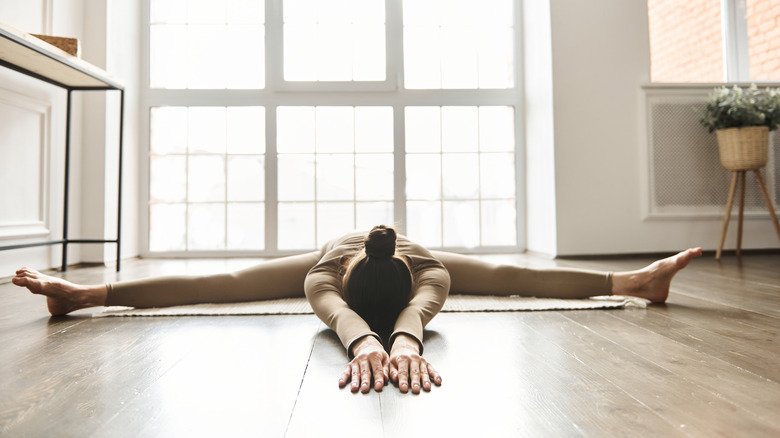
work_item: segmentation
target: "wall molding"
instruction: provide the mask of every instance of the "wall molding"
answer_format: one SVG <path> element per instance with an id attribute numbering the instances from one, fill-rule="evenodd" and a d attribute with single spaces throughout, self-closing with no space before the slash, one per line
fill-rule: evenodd
<path id="1" fill-rule="evenodd" d="M 38 192 L 36 201 L 38 214 L 35 220 L 18 222 L 0 223 L 0 240 L 4 240 L 35 237 L 47 236 L 51 233 L 49 217 L 49 171 L 51 164 L 51 136 L 52 110 L 50 102 L 36 99 L 0 87 L 0 105 L 12 108 L 12 109 L 37 115 L 40 129 L 38 137 L 38 164 L 37 168 L 38 176 Z"/>

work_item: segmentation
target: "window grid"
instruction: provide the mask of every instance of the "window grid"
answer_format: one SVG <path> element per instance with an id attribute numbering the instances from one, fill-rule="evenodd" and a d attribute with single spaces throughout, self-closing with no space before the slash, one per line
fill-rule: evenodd
<path id="1" fill-rule="evenodd" d="M 281 68 L 282 14 L 281 0 L 267 0 L 265 4 L 265 55 L 266 77 L 265 88 L 258 90 L 204 90 L 154 89 L 149 86 L 149 27 L 141 34 L 145 55 L 142 60 L 142 105 L 146 110 L 158 106 L 264 106 L 266 117 L 265 238 L 265 249 L 261 251 L 230 250 L 224 251 L 199 250 L 156 252 L 149 251 L 148 216 L 142 216 L 142 254 L 146 256 L 175 256 L 262 255 L 275 256 L 299 253 L 299 250 L 280 250 L 277 242 L 279 226 L 277 187 L 278 180 L 276 142 L 276 109 L 283 106 L 364 106 L 389 106 L 393 108 L 394 147 L 392 152 L 394 172 L 394 198 L 386 204 L 394 213 L 394 224 L 401 233 L 406 233 L 407 201 L 404 195 L 406 164 L 404 144 L 405 127 L 404 108 L 408 106 L 483 105 L 513 106 L 523 98 L 518 87 L 488 90 L 466 89 L 406 90 L 403 85 L 403 42 L 402 0 L 387 0 L 385 27 L 387 81 L 380 83 L 290 83 L 283 80 Z M 516 231 L 523 229 L 521 210 L 523 190 L 517 186 L 523 168 L 516 163 L 513 172 L 516 177 L 514 206 L 516 213 Z M 513 252 L 523 248 L 524 237 L 518 231 L 516 246 L 466 248 L 450 248 L 472 253 L 488 252 Z M 520 117 L 516 114 L 514 122 L 515 134 L 520 139 Z M 144 0 L 143 17 L 149 19 L 149 0 Z M 515 35 L 514 59 L 518 59 L 519 35 Z M 514 157 L 520 157 L 521 142 L 515 141 Z M 141 163 L 143 173 L 149 175 L 149 160 Z M 515 68 L 513 84 L 522 84 L 519 73 Z M 142 128 L 148 133 L 149 125 L 149 119 L 142 120 Z M 353 206 L 357 180 L 353 174 Z M 513 7 L 517 17 L 519 1 L 513 0 Z M 148 200 L 149 192 L 147 186 L 141 196 Z M 358 210 L 354 209 L 352 219 L 357 222 Z M 141 138 L 148 147 L 149 136 Z M 334 91 L 350 91 L 350 93 L 331 93 Z"/>
<path id="2" fill-rule="evenodd" d="M 157 158 L 181 158 L 184 164 L 184 197 L 178 200 L 150 199 L 149 208 L 159 205 L 180 205 L 184 206 L 183 221 L 183 251 L 190 251 L 192 246 L 191 240 L 191 220 L 192 206 L 213 206 L 220 205 L 223 217 L 222 249 L 226 250 L 237 245 L 231 245 L 230 220 L 235 216 L 230 213 L 232 207 L 236 205 L 258 206 L 265 211 L 266 202 L 264 193 L 251 199 L 236 199 L 238 196 L 231 196 L 230 191 L 233 184 L 230 179 L 230 172 L 231 158 L 255 158 L 260 160 L 265 164 L 266 153 L 238 151 L 231 151 L 229 141 L 229 130 L 232 123 L 230 119 L 232 114 L 228 110 L 236 107 L 220 107 L 216 106 L 207 108 L 220 108 L 224 109 L 225 122 L 222 134 L 225 143 L 223 152 L 211 152 L 200 150 L 192 152 L 190 144 L 192 117 L 190 118 L 191 108 L 201 109 L 205 107 L 153 107 L 150 113 L 150 119 L 154 119 L 154 110 L 164 108 L 168 110 L 177 110 L 186 113 L 181 141 L 184 146 L 184 152 L 155 151 L 152 143 L 149 155 L 151 161 Z M 222 200 L 207 199 L 203 200 L 191 199 L 191 182 L 192 176 L 190 172 L 192 158 L 217 157 L 222 159 L 222 173 L 223 177 Z M 260 121 L 264 123 L 264 107 L 250 107 L 259 110 Z M 263 250 L 265 246 L 264 238 L 263 242 L 253 250 Z"/>
<path id="3" fill-rule="evenodd" d="M 351 207 L 351 226 L 343 230 L 347 233 L 359 224 L 359 212 L 370 204 L 383 204 L 390 207 L 392 219 L 392 198 L 368 197 L 359 194 L 358 182 L 364 169 L 359 166 L 365 157 L 392 157 L 393 153 L 389 146 L 393 144 L 392 129 L 383 133 L 390 136 L 386 149 L 375 145 L 371 147 L 377 150 L 365 150 L 366 144 L 359 143 L 358 129 L 365 128 L 362 124 L 366 120 L 359 120 L 359 114 L 369 109 L 380 109 L 378 113 L 373 114 L 373 122 L 393 122 L 393 108 L 388 106 L 338 106 L 325 105 L 321 106 L 304 107 L 311 109 L 314 119 L 313 131 L 312 135 L 314 143 L 311 150 L 299 150 L 278 152 L 279 157 L 290 156 L 311 157 L 313 168 L 313 193 L 311 197 L 303 199 L 287 198 L 280 200 L 279 204 L 304 204 L 313 206 L 315 230 L 313 238 L 317 248 L 328 239 L 336 236 L 321 235 L 320 229 L 325 223 L 326 219 L 321 217 L 320 210 L 331 206 L 342 205 Z M 331 150 L 321 143 L 318 133 L 324 123 L 319 118 L 325 116 L 325 112 L 336 108 L 341 109 L 350 108 L 351 129 L 348 134 L 350 146 L 348 150 Z M 352 190 L 351 196 L 347 198 L 336 197 L 332 199 L 322 194 L 321 186 L 328 184 L 328 180 L 320 175 L 322 165 L 327 164 L 326 158 L 340 157 L 347 158 L 351 177 L 349 184 Z M 277 238 L 282 239 L 282 227 L 277 230 Z M 278 186 L 283 185 L 281 174 L 278 179 Z M 392 189 L 393 183 L 390 179 L 389 184 L 385 189 Z M 363 118 L 370 119 L 369 114 L 363 113 Z M 291 141 L 285 138 L 285 142 Z"/>
<path id="4" fill-rule="evenodd" d="M 457 151 L 445 150 L 444 137 L 445 124 L 444 119 L 444 107 L 436 107 L 423 107 L 421 108 L 437 108 L 439 123 L 439 142 L 438 151 L 434 152 L 427 150 L 406 152 L 406 156 L 425 155 L 434 155 L 438 157 L 439 180 L 438 195 L 436 199 L 407 195 L 407 201 L 412 203 L 433 202 L 437 203 L 440 216 L 439 233 L 438 239 L 441 247 L 448 247 L 446 236 L 447 223 L 446 204 L 476 202 L 477 212 L 478 239 L 477 246 L 485 246 L 484 224 L 485 202 L 496 201 L 516 201 L 517 193 L 513 196 L 485 196 L 484 193 L 482 160 L 484 155 L 511 155 L 512 159 L 516 160 L 516 154 L 512 152 L 499 150 L 492 150 L 490 145 L 483 145 L 481 132 L 483 128 L 481 107 L 473 107 L 477 118 L 475 138 L 478 140 L 474 151 Z M 476 196 L 448 196 L 445 192 L 445 156 L 465 156 L 474 155 L 476 160 Z M 473 108 L 471 107 L 451 107 L 450 108 Z M 421 107 L 412 107 L 413 110 Z"/>

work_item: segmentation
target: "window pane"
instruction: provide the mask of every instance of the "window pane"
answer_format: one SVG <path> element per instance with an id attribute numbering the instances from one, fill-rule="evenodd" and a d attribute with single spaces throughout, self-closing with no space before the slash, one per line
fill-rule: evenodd
<path id="1" fill-rule="evenodd" d="M 384 0 L 329 0 L 325 1 L 295 0 L 284 0 L 284 80 L 292 81 L 376 81 L 385 79 L 385 43 Z"/>
<path id="2" fill-rule="evenodd" d="M 265 5 L 263 0 L 231 0 L 223 1 L 201 0 L 150 0 L 150 84 L 152 88 L 187 89 L 223 89 L 227 88 L 256 89 L 264 87 L 265 56 L 264 51 L 264 13 Z"/>
<path id="3" fill-rule="evenodd" d="M 315 114 L 314 107 L 277 107 L 277 151 L 281 153 L 304 152 L 314 152 L 315 138 Z"/>
<path id="4" fill-rule="evenodd" d="M 444 154 L 442 157 L 442 174 L 443 196 L 446 199 L 476 199 L 479 195 L 479 154 Z"/>
<path id="5" fill-rule="evenodd" d="M 392 225 L 394 221 L 393 203 L 389 202 L 358 202 L 356 205 L 356 230 L 370 230 L 373 226 L 385 224 L 386 225 Z"/>
<path id="6" fill-rule="evenodd" d="M 152 0 L 150 3 L 150 23 L 182 23 L 186 22 L 186 0 Z"/>
<path id="7" fill-rule="evenodd" d="M 227 45 L 226 29 L 225 25 L 188 25 L 187 30 L 187 88 L 202 89 L 226 88 L 225 66 L 227 61 L 224 49 Z"/>
<path id="8" fill-rule="evenodd" d="M 150 251 L 177 251 L 186 249 L 185 233 L 186 227 L 186 204 L 152 204 L 150 207 L 150 217 L 149 240 Z"/>
<path id="9" fill-rule="evenodd" d="M 279 155 L 278 160 L 278 198 L 283 201 L 294 200 L 314 200 L 314 155 L 310 154 L 295 154 L 293 155 Z"/>
<path id="10" fill-rule="evenodd" d="M 406 152 L 439 152 L 441 149 L 441 121 L 440 108 L 435 106 L 428 107 L 405 107 Z"/>
<path id="11" fill-rule="evenodd" d="M 227 152 L 230 154 L 263 154 L 265 151 L 265 111 L 264 107 L 250 107 L 228 107 L 226 112 L 227 118 L 226 123 L 227 145 Z"/>
<path id="12" fill-rule="evenodd" d="M 723 47 L 721 28 L 721 1 L 711 1 L 681 2 L 677 0 L 648 0 L 649 35 L 651 58 L 651 79 L 655 82 L 724 82 Z"/>
<path id="13" fill-rule="evenodd" d="M 407 203 L 407 232 L 408 236 L 411 240 L 424 246 L 437 247 L 442 247 L 441 233 L 441 202 L 436 201 L 430 202 L 411 201 Z"/>
<path id="14" fill-rule="evenodd" d="M 448 247 L 459 247 L 472 248 L 478 246 L 480 241 L 479 210 L 479 203 L 475 201 L 453 202 L 444 201 L 443 206 L 444 215 L 443 228 L 443 246 Z"/>
<path id="15" fill-rule="evenodd" d="M 406 89 L 441 89 L 441 64 L 440 41 L 440 28 L 431 26 L 404 26 L 404 84 Z"/>
<path id="16" fill-rule="evenodd" d="M 356 107 L 354 111 L 355 149 L 356 152 L 392 152 L 394 148 L 393 119 L 393 111 L 392 107 Z"/>
<path id="17" fill-rule="evenodd" d="M 227 27 L 226 38 L 228 42 L 222 49 L 226 53 L 224 66 L 222 66 L 222 71 L 226 81 L 226 88 L 235 89 L 259 89 L 264 87 L 264 56 L 264 27 L 259 25 L 236 25 Z"/>
<path id="18" fill-rule="evenodd" d="M 285 203 L 281 202 L 278 206 L 279 227 L 278 232 L 278 243 L 279 249 L 285 250 L 300 249 L 310 249 L 315 248 L 315 219 L 314 203 Z"/>
<path id="19" fill-rule="evenodd" d="M 392 200 L 394 196 L 393 163 L 394 158 L 392 154 L 359 154 L 355 156 L 355 196 L 357 200 L 375 201 L 378 200 Z"/>
<path id="20" fill-rule="evenodd" d="M 351 25 L 327 25 L 319 24 L 316 31 L 315 48 L 317 76 L 317 80 L 322 81 L 348 81 L 352 79 L 352 44 L 353 30 Z"/>
<path id="21" fill-rule="evenodd" d="M 352 200 L 354 196 L 354 159 L 352 154 L 325 155 L 319 154 L 316 159 L 317 163 L 317 171 L 316 175 L 317 183 L 317 200 Z"/>
<path id="22" fill-rule="evenodd" d="M 484 106 L 479 108 L 479 142 L 481 151 L 504 151 L 509 152 L 514 151 L 515 142 L 514 139 L 514 111 L 512 107 L 490 106 Z"/>
<path id="23" fill-rule="evenodd" d="M 203 0 L 186 0 L 187 20 L 190 23 L 208 23 L 213 24 L 225 22 L 226 14 L 225 4 L 223 1 Z"/>
<path id="24" fill-rule="evenodd" d="M 776 0 L 746 0 L 746 14 L 748 38 L 749 74 L 749 81 L 780 81 L 780 30 L 780 7 Z"/>
<path id="25" fill-rule="evenodd" d="M 404 0 L 404 65 L 405 87 L 412 89 L 438 89 L 512 88 L 514 84 L 513 39 L 513 9 L 511 0 L 458 0 L 436 1 Z"/>
<path id="26" fill-rule="evenodd" d="M 354 149 L 354 111 L 352 107 L 331 107 L 321 106 L 316 108 L 316 148 L 317 152 L 352 152 Z"/>
<path id="27" fill-rule="evenodd" d="M 150 146 L 152 153 L 161 154 L 185 153 L 187 149 L 187 107 L 157 107 L 151 109 L 150 134 L 151 142 Z"/>
<path id="28" fill-rule="evenodd" d="M 262 201 L 264 198 L 264 161 L 263 157 L 231 156 L 228 159 L 227 178 L 227 191 L 228 201 Z"/>
<path id="29" fill-rule="evenodd" d="M 186 177 L 186 157 L 182 156 L 172 156 L 170 157 L 160 156 L 151 157 L 150 164 L 150 202 L 180 202 L 185 201 L 186 197 L 187 178 Z"/>
<path id="30" fill-rule="evenodd" d="M 478 88 L 479 82 L 476 43 L 477 34 L 472 27 L 453 26 L 441 28 L 441 78 L 442 88 L 449 89 L 471 89 Z"/>
<path id="31" fill-rule="evenodd" d="M 411 154 L 406 156 L 406 190 L 407 198 L 411 200 L 430 200 L 441 199 L 441 156 L 437 154 Z"/>
<path id="32" fill-rule="evenodd" d="M 193 202 L 225 201 L 225 162 L 223 156 L 196 156 L 189 156 L 188 167 L 188 201 Z"/>
<path id="33" fill-rule="evenodd" d="M 188 207 L 188 219 L 187 238 L 189 250 L 213 250 L 224 249 L 225 245 L 225 205 L 221 204 L 190 204 Z"/>
<path id="34" fill-rule="evenodd" d="M 330 240 L 338 237 L 350 231 L 354 230 L 354 204 L 343 202 L 341 203 L 317 203 L 317 245 L 318 247 Z"/>
<path id="35" fill-rule="evenodd" d="M 442 151 L 449 152 L 464 152 L 477 151 L 478 147 L 478 116 L 477 107 L 442 107 L 442 113 L 441 120 L 442 128 Z"/>
<path id="36" fill-rule="evenodd" d="M 264 210 L 264 204 L 260 203 L 256 204 L 240 203 L 242 204 L 227 204 L 227 249 L 264 249 L 264 229 L 265 225 Z"/>
<path id="37" fill-rule="evenodd" d="M 386 79 L 385 62 L 386 57 L 385 48 L 385 27 L 374 24 L 370 25 L 354 25 L 352 29 L 354 43 L 352 61 L 352 79 L 355 81 L 382 81 Z"/>
<path id="38" fill-rule="evenodd" d="M 482 208 L 481 224 L 482 232 L 482 239 L 481 244 L 484 246 L 507 246 L 516 245 L 516 213 L 514 201 L 482 201 Z"/>
<path id="39" fill-rule="evenodd" d="M 227 9 L 226 13 L 227 17 L 227 22 L 233 24 L 260 24 L 265 22 L 265 6 L 263 0 L 227 0 Z"/>
<path id="40" fill-rule="evenodd" d="M 515 169 L 514 154 L 510 153 L 488 153 L 480 155 L 480 163 L 481 169 L 480 176 L 481 198 L 514 198 L 515 194 Z"/>
<path id="41" fill-rule="evenodd" d="M 151 25 L 150 30 L 150 87 L 155 88 L 186 88 L 187 79 L 187 59 L 186 55 L 187 39 L 187 26 L 181 25 Z"/>
<path id="42" fill-rule="evenodd" d="M 317 36 L 316 34 L 317 30 L 316 25 L 302 24 L 284 24 L 284 79 L 288 81 L 315 81 L 317 77 L 316 47 L 315 43 Z"/>
<path id="43" fill-rule="evenodd" d="M 188 144 L 190 153 L 224 153 L 226 141 L 226 120 L 224 107 L 190 107 L 188 113 Z"/>
<path id="44" fill-rule="evenodd" d="M 489 28 L 481 31 L 477 37 L 477 51 L 479 55 L 478 70 L 479 88 L 492 89 L 512 88 L 514 82 L 513 74 L 514 56 L 514 47 L 513 42 L 514 32 L 512 28 Z"/>

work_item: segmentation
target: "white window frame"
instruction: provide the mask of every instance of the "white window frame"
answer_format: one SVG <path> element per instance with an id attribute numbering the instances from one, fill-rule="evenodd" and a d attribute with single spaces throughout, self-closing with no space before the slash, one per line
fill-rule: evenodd
<path id="1" fill-rule="evenodd" d="M 749 70 L 750 60 L 746 0 L 721 0 L 721 13 L 722 23 L 721 27 L 723 44 L 724 75 L 726 83 L 746 83 L 753 82 L 765 84 L 771 84 L 780 82 L 780 77 L 776 80 L 751 80 Z"/>
<path id="2" fill-rule="evenodd" d="M 310 250 L 278 250 L 276 110 L 278 106 L 389 106 L 393 108 L 394 130 L 394 219 L 398 232 L 406 233 L 405 158 L 405 130 L 404 107 L 411 106 L 510 106 L 514 108 L 516 205 L 516 244 L 511 246 L 466 248 L 443 247 L 437 249 L 476 254 L 485 253 L 517 253 L 525 250 L 525 194 L 524 145 L 522 73 L 522 21 L 521 0 L 514 0 L 514 87 L 507 89 L 442 89 L 420 90 L 403 88 L 403 39 L 402 0 L 385 0 L 386 14 L 386 81 L 356 82 L 287 82 L 283 80 L 283 45 L 282 0 L 265 0 L 265 57 L 266 79 L 264 89 L 151 89 L 149 81 L 150 65 L 150 0 L 143 0 L 142 5 L 140 107 L 140 155 L 139 159 L 140 185 L 140 252 L 142 257 L 272 257 L 298 254 Z M 265 106 L 265 229 L 265 250 L 231 250 L 149 251 L 150 109 L 158 106 Z"/>

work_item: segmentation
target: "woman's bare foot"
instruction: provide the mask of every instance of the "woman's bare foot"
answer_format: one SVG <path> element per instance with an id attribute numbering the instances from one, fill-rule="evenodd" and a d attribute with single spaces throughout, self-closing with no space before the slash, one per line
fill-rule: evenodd
<path id="1" fill-rule="evenodd" d="M 614 273 L 613 278 L 612 293 L 616 295 L 630 295 L 645 298 L 657 303 L 665 302 L 668 296 L 671 282 L 676 273 L 687 266 L 692 259 L 698 257 L 702 254 L 701 248 L 690 248 L 675 255 L 655 262 L 640 270 Z"/>
<path id="2" fill-rule="evenodd" d="M 82 308 L 105 305 L 106 289 L 105 285 L 88 286 L 75 284 L 63 279 L 43 274 L 26 266 L 16 271 L 16 275 L 12 279 L 12 283 L 18 286 L 25 287 L 33 293 L 47 296 L 48 311 L 54 316 L 60 316 Z"/>

